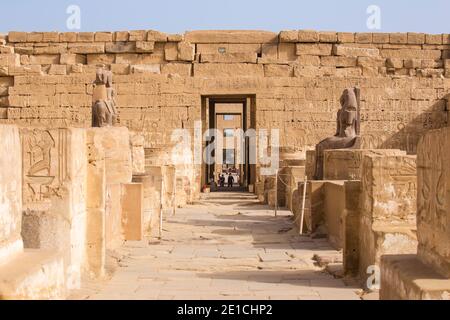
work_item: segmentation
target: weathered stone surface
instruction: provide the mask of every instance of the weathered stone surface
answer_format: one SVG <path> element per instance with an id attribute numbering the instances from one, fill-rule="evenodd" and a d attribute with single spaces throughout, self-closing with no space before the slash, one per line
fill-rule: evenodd
<path id="1" fill-rule="evenodd" d="M 32 129 L 21 129 L 21 140 L 23 159 L 23 199 L 25 228 L 21 228 L 26 248 L 57 250 L 64 253 L 63 257 L 66 270 L 66 284 L 69 289 L 80 288 L 81 275 L 86 263 L 85 257 L 86 213 L 86 176 L 86 135 L 84 129 L 54 129 L 48 130 L 36 128 Z"/>
<path id="2" fill-rule="evenodd" d="M 188 42 L 181 41 L 180 43 L 179 41 L 177 47 L 178 51 L 178 60 L 185 61 L 193 61 L 195 57 L 195 46 Z"/>
<path id="3" fill-rule="evenodd" d="M 367 268 L 372 265 L 380 266 L 380 257 L 385 254 L 415 254 L 417 249 L 417 240 L 414 232 L 416 220 L 417 177 L 416 170 L 416 160 L 415 156 L 384 155 L 369 154 L 364 156 L 362 171 L 362 186 L 360 231 L 359 238 L 360 243 L 359 270 L 360 278 L 368 278 Z"/>
<path id="4" fill-rule="evenodd" d="M 22 170 L 20 161 L 22 154 L 20 143 L 19 131 L 16 126 L 8 125 L 0 125 L 0 131 L 2 138 L 0 142 L 2 153 L 0 160 L 0 167 L 3 168 L 0 172 L 0 210 L 2 218 L 0 220 L 0 263 L 8 261 L 9 257 L 21 252 L 23 248 L 23 244 L 21 236 L 22 198 Z"/>
<path id="5" fill-rule="evenodd" d="M 334 55 L 340 56 L 351 57 L 378 57 L 379 55 L 379 50 L 377 49 L 371 48 L 353 47 L 342 45 L 334 45 L 333 47 L 333 51 Z"/>
<path id="6" fill-rule="evenodd" d="M 270 32 L 262 31 L 227 31 L 194 31 L 186 32 L 185 37 L 185 41 L 193 43 L 259 43 L 278 42 L 278 34 Z"/>
<path id="7" fill-rule="evenodd" d="M 62 257 L 52 252 L 43 252 L 35 250 L 27 250 L 15 258 L 0 265 L 0 295 L 3 300 L 38 300 L 61 299 L 65 298 L 67 292 L 65 286 L 64 263 Z"/>
<path id="8" fill-rule="evenodd" d="M 202 54 L 200 60 L 201 63 L 256 63 L 257 61 L 257 54 L 255 53 L 226 53 L 222 54 L 218 53 L 220 54 Z"/>
<path id="9" fill-rule="evenodd" d="M 448 293 L 450 289 L 450 279 L 443 277 L 428 266 L 424 264 L 418 259 L 416 255 L 387 255 L 382 257 L 381 280 L 380 300 L 448 300 Z"/>
<path id="10" fill-rule="evenodd" d="M 240 63 L 232 64 L 221 64 L 210 63 L 206 64 L 194 64 L 194 77 L 234 77 L 238 76 L 245 77 L 264 77 L 264 69 L 263 65 L 251 64 L 238 64 Z"/>
<path id="11" fill-rule="evenodd" d="M 300 30 L 298 34 L 298 42 L 318 42 L 319 40 L 319 34 L 317 31 L 311 30 Z"/>
<path id="12" fill-rule="evenodd" d="M 310 55 L 327 56 L 331 55 L 332 49 L 332 45 L 330 44 L 323 44 L 319 43 L 321 44 L 297 44 L 296 51 L 297 55 Z"/>
<path id="13" fill-rule="evenodd" d="M 419 244 L 418 253 L 419 259 L 445 277 L 450 279 L 450 225 L 449 221 L 450 211 L 450 171 L 448 165 L 450 158 L 450 154 L 448 150 L 450 143 L 450 128 L 431 131 L 424 136 L 419 143 L 418 150 L 418 178 L 417 221 Z"/>
<path id="14" fill-rule="evenodd" d="M 353 149 L 344 149 L 340 150 L 328 150 L 324 151 L 324 180 L 362 180 L 362 167 L 364 156 L 368 154 L 380 155 L 399 155 L 397 156 L 406 155 L 406 151 L 396 150 L 384 150 L 380 149 L 376 150 Z"/>
<path id="15" fill-rule="evenodd" d="M 121 202 L 122 210 L 122 224 L 124 232 L 124 239 L 128 241 L 138 241 L 142 240 L 143 234 L 143 210 L 144 188 L 142 183 L 130 183 L 126 184 L 122 184 Z"/>
<path id="16" fill-rule="evenodd" d="M 281 31 L 279 35 L 279 38 L 280 42 L 298 42 L 299 40 L 299 32 L 295 30 L 291 30 L 293 31 Z"/>

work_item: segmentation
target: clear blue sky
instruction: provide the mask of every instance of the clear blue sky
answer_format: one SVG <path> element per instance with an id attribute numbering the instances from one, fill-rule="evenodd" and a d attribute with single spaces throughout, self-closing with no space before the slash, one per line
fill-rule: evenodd
<path id="1" fill-rule="evenodd" d="M 256 29 L 276 31 L 294 29 L 307 29 L 349 31 L 369 31 L 366 25 L 368 15 L 365 11 L 369 5 L 378 5 L 381 10 L 381 29 L 371 31 L 390 32 L 402 32 L 409 31 L 433 33 L 450 33 L 450 0 L 312 0 L 306 1 L 294 0 L 126 0 L 3 0 L 1 7 L 0 32 L 15 31 L 67 31 L 66 21 L 69 16 L 66 12 L 68 5 L 78 5 L 81 10 L 81 31 L 87 31 L 145 29 L 154 29 L 174 33 L 180 33 L 187 30 L 212 29 Z"/>

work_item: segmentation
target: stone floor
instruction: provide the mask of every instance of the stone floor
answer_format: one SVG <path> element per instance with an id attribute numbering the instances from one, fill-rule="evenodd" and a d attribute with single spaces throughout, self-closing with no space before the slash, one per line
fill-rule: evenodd
<path id="1" fill-rule="evenodd" d="M 165 220 L 163 239 L 160 243 L 150 244 L 139 242 L 127 243 L 121 250 L 123 256 L 116 271 L 110 280 L 101 284 L 96 284 L 73 295 L 71 299 L 270 299 L 359 299 L 356 288 L 346 287 L 342 280 L 334 278 L 314 265 L 312 258 L 315 254 L 336 253 L 325 240 L 300 237 L 293 226 L 290 213 L 286 211 L 279 211 L 277 218 L 267 206 L 259 204 L 253 195 L 244 193 L 212 193 L 204 196 L 202 200 L 185 208 L 178 209 L 175 216 L 169 217 Z"/>

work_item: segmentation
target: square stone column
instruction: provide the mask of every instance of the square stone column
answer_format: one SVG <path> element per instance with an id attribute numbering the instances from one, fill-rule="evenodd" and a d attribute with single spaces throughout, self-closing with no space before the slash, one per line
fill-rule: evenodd
<path id="1" fill-rule="evenodd" d="M 417 218 L 417 230 L 419 243 L 418 250 L 419 259 L 445 277 L 450 278 L 450 128 L 438 130 L 434 130 L 427 133 L 422 139 L 418 147 L 418 181 Z"/>
<path id="2" fill-rule="evenodd" d="M 416 156 L 402 156 L 371 153 L 364 156 L 362 167 L 362 187 L 359 241 L 359 273 L 362 280 L 369 278 L 368 270 L 369 266 L 380 267 L 381 256 L 387 254 L 416 254 L 417 242 L 414 231 L 416 222 L 416 201 L 417 189 Z"/>
<path id="3" fill-rule="evenodd" d="M 87 184 L 87 241 L 88 271 L 92 277 L 103 277 L 105 274 L 106 252 L 107 246 L 112 245 L 117 241 L 121 241 L 123 239 L 107 239 L 107 235 L 114 236 L 118 234 L 114 229 L 114 222 L 110 220 L 120 216 L 121 211 L 110 205 L 120 203 L 121 194 L 120 185 L 130 183 L 132 179 L 132 159 L 130 141 L 130 135 L 128 129 L 124 127 L 108 127 L 106 128 L 91 128 L 87 130 L 88 169 Z M 119 201 L 116 199 L 108 199 L 108 197 L 118 197 Z"/>
<path id="4" fill-rule="evenodd" d="M 24 209 L 22 234 L 26 248 L 53 250 L 57 250 L 63 253 L 66 270 L 67 284 L 70 289 L 80 287 L 82 269 L 86 262 L 86 250 L 85 246 L 86 232 L 86 179 L 87 175 L 86 134 L 85 129 L 73 128 L 49 129 L 37 128 L 20 128 L 23 157 L 23 203 Z"/>
<path id="5" fill-rule="evenodd" d="M 20 144 L 19 131 L 16 126 L 8 125 L 0 125 L 0 148 L 1 152 L 0 159 L 0 264 L 7 261 L 13 256 L 23 251 L 23 244 L 21 236 L 22 206 L 22 168 L 20 159 L 22 155 Z"/>
<path id="6" fill-rule="evenodd" d="M 389 255 L 383 256 L 381 267 L 381 286 L 380 299 L 388 299 L 393 300 L 402 299 L 427 300 L 432 299 L 449 300 L 450 286 L 450 127 L 428 131 L 421 139 L 418 145 L 417 166 L 418 175 L 417 210 L 417 221 L 418 255 Z"/>

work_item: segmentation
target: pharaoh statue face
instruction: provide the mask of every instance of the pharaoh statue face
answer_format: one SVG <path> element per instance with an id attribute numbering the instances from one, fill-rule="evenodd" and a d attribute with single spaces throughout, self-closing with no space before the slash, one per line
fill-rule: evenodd
<path id="1" fill-rule="evenodd" d="M 340 100 L 341 105 L 344 110 L 352 111 L 356 111 L 357 109 L 357 101 L 355 91 L 352 89 L 348 88 L 344 90 Z"/>

